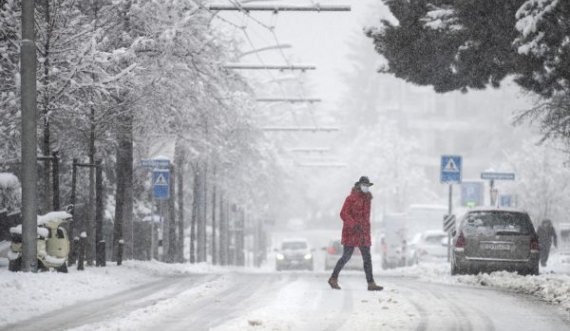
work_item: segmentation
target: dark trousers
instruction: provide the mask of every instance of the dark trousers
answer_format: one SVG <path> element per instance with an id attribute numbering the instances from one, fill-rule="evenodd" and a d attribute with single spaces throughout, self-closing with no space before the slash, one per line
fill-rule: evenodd
<path id="1" fill-rule="evenodd" d="M 369 246 L 359 246 L 361 253 L 363 259 L 364 269 L 366 276 L 367 282 L 374 282 L 371 259 L 370 248 Z M 353 246 L 343 246 L 343 255 L 338 261 L 333 271 L 332 276 L 334 278 L 338 278 L 339 273 L 345 265 L 350 259 L 354 251 L 355 247 Z"/>
<path id="2" fill-rule="evenodd" d="M 543 267 L 547 265 L 548 257 L 549 259 L 549 254 L 551 246 L 551 243 L 546 244 L 545 242 L 544 244 L 540 245 L 540 262 Z"/>

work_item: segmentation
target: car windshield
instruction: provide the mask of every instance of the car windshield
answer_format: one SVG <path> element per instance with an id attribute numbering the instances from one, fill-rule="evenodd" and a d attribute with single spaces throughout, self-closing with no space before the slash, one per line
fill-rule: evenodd
<path id="1" fill-rule="evenodd" d="M 307 247 L 307 243 L 305 242 L 300 241 L 296 241 L 294 242 L 283 242 L 282 245 L 282 249 L 285 250 L 291 250 L 306 249 Z"/>
<path id="2" fill-rule="evenodd" d="M 468 214 L 464 223 L 464 228 L 467 233 L 472 232 L 483 233 L 481 234 L 499 235 L 504 234 L 527 235 L 532 232 L 532 227 L 529 216 L 523 213 L 513 212 L 482 211 L 480 212 L 473 212 Z"/>
<path id="3" fill-rule="evenodd" d="M 445 234 L 440 234 L 436 235 L 430 235 L 426 236 L 425 241 L 426 243 L 433 244 L 440 244 L 442 240 L 443 239 L 447 237 L 447 235 Z"/>

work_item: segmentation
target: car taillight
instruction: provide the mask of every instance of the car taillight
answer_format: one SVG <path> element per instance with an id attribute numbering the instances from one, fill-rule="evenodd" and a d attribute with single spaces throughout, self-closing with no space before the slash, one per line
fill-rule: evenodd
<path id="1" fill-rule="evenodd" d="M 539 243 L 538 238 L 535 237 L 531 239 L 530 244 L 530 248 L 531 250 L 535 250 L 538 251 L 539 249 Z"/>
<path id="2" fill-rule="evenodd" d="M 336 254 L 336 250 L 335 247 L 331 247 L 333 246 L 329 247 L 328 248 L 327 250 L 328 254 Z"/>
<path id="3" fill-rule="evenodd" d="M 455 247 L 458 248 L 464 248 L 465 246 L 465 238 L 462 232 L 461 231 L 455 243 Z"/>

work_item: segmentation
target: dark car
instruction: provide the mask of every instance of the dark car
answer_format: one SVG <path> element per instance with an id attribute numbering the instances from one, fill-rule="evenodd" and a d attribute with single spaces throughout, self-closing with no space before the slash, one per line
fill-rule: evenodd
<path id="1" fill-rule="evenodd" d="M 451 274 L 475 274 L 479 272 L 487 272 L 503 270 L 517 272 L 524 275 L 528 274 L 537 275 L 539 271 L 539 252 L 538 237 L 530 218 L 525 211 L 487 208 L 470 210 L 462 217 L 454 234 L 451 264 Z"/>
<path id="2" fill-rule="evenodd" d="M 305 239 L 289 239 L 282 241 L 280 249 L 276 250 L 276 270 L 279 271 L 286 269 L 302 269 L 313 270 L 313 253 L 314 249 L 311 249 L 308 243 Z"/>

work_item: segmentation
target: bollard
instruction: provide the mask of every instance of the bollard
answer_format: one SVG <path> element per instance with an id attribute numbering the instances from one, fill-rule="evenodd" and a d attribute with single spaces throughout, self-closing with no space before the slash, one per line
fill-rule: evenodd
<path id="1" fill-rule="evenodd" d="M 70 251 L 68 262 L 68 266 L 71 266 L 77 263 L 77 259 L 78 255 L 77 252 L 79 245 L 79 237 L 75 236 L 73 239 L 70 243 L 71 246 Z"/>
<path id="2" fill-rule="evenodd" d="M 106 244 L 105 240 L 102 240 L 97 243 L 96 248 L 96 266 L 106 266 Z"/>
<path id="3" fill-rule="evenodd" d="M 79 244 L 78 257 L 78 263 L 77 270 L 84 270 L 85 249 L 86 247 L 87 236 L 86 232 L 82 232 L 80 236 Z"/>
<path id="4" fill-rule="evenodd" d="M 124 240 L 122 239 L 120 239 L 118 243 L 117 263 L 117 265 L 122 265 L 123 252 Z"/>

